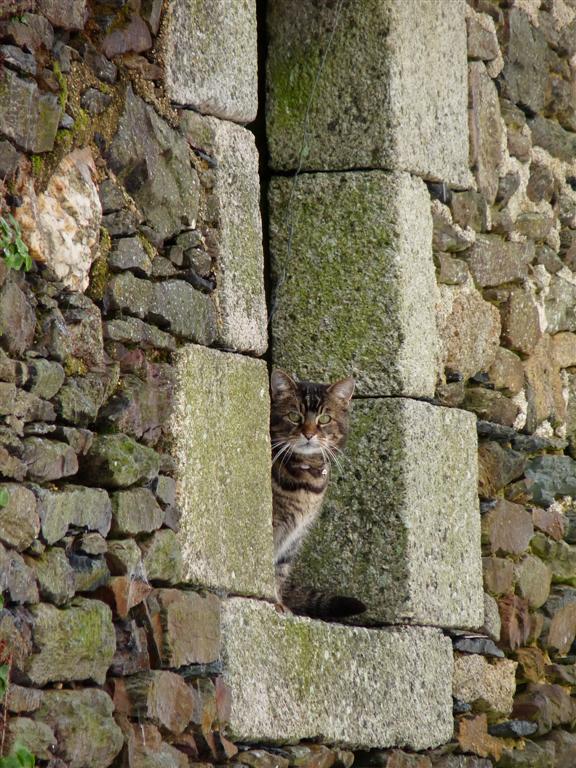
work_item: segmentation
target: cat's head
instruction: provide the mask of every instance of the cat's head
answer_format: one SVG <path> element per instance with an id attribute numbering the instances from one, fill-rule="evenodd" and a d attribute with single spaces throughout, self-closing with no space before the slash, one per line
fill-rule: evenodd
<path id="1" fill-rule="evenodd" d="M 296 381 L 281 369 L 274 369 L 271 376 L 271 434 L 274 453 L 285 452 L 288 459 L 293 453 L 305 456 L 320 455 L 327 461 L 335 457 L 344 446 L 347 438 L 350 406 L 355 384 L 351 377 L 343 379 L 332 384 L 320 384 L 303 381 Z"/>

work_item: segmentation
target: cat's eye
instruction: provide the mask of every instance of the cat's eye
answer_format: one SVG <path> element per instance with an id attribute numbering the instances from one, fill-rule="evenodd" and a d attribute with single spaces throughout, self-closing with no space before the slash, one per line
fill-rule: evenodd
<path id="1" fill-rule="evenodd" d="M 321 425 L 325 425 L 329 423 L 332 419 L 332 417 L 325 413 L 321 413 L 317 418 L 317 423 Z"/>
<path id="2" fill-rule="evenodd" d="M 295 411 L 293 411 L 288 413 L 287 417 L 289 421 L 295 424 L 299 424 L 302 420 L 302 417 L 300 413 Z"/>

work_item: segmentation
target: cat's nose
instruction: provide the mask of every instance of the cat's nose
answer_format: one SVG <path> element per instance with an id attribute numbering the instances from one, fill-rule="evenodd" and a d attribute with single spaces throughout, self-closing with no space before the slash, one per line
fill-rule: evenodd
<path id="1" fill-rule="evenodd" d="M 304 427 L 303 432 L 303 433 L 306 438 L 306 439 L 310 440 L 315 436 L 316 432 L 315 428 L 311 427 Z"/>

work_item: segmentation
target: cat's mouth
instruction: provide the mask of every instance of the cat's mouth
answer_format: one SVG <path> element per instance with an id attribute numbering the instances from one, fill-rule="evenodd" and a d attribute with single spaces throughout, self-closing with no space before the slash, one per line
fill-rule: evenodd
<path id="1" fill-rule="evenodd" d="M 304 438 L 298 438 L 293 445 L 293 450 L 296 454 L 309 456 L 322 454 L 322 449 L 320 444 L 315 438 L 310 441 Z"/>

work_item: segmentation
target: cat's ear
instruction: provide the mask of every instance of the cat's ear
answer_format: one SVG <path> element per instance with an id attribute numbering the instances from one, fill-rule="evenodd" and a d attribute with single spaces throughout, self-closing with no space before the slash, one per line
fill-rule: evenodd
<path id="1" fill-rule="evenodd" d="M 297 391 L 297 386 L 293 379 L 281 369 L 273 369 L 271 376 L 271 389 L 272 397 L 278 399 L 294 393 Z"/>
<path id="2" fill-rule="evenodd" d="M 352 398 L 355 386 L 355 380 L 351 377 L 349 377 L 336 382 L 329 387 L 328 392 L 332 395 L 340 400 L 347 406 Z"/>

